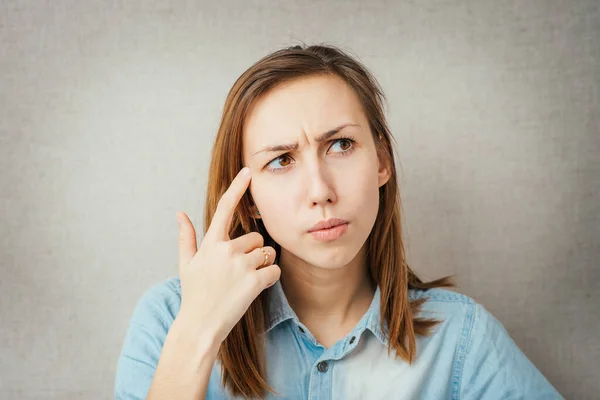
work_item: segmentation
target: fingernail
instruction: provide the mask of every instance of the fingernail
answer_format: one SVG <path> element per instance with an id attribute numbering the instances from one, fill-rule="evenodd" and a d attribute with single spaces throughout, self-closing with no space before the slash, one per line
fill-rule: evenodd
<path id="1" fill-rule="evenodd" d="M 244 177 L 246 177 L 250 176 L 250 168 L 248 167 L 244 167 L 241 171 L 241 175 Z"/>

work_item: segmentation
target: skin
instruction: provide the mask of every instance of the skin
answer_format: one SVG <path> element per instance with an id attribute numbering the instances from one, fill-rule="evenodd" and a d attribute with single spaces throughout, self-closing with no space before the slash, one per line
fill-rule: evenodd
<path id="1" fill-rule="evenodd" d="M 329 347 L 350 332 L 369 307 L 376 287 L 369 277 L 365 243 L 374 225 L 378 210 L 379 188 L 387 182 L 390 176 L 389 168 L 378 158 L 372 133 L 357 94 L 340 78 L 331 74 L 297 79 L 274 88 L 257 102 L 248 116 L 243 131 L 243 164 L 251 168 L 252 176 L 249 189 L 254 203 L 255 218 L 262 218 L 267 231 L 281 247 L 279 262 L 281 269 L 281 282 L 289 302 L 299 318 L 323 346 Z M 337 240 L 326 242 L 317 241 L 307 232 L 315 223 L 335 217 L 349 221 L 347 232 Z M 297 150 L 261 151 L 265 146 L 298 143 Z M 323 142 L 314 140 L 319 136 L 345 124 L 349 124 Z M 354 143 L 342 138 L 349 135 L 354 139 Z"/>

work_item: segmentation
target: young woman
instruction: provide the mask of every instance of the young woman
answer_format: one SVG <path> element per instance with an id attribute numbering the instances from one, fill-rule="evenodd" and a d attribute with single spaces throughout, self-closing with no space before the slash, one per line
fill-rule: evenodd
<path id="1" fill-rule="evenodd" d="M 197 249 L 195 229 L 186 214 L 179 212 L 179 275 L 149 288 L 136 305 L 118 364 L 115 392 L 116 399 L 280 398 L 293 399 L 550 399 L 562 398 L 515 344 L 500 323 L 479 304 L 468 297 L 443 288 L 453 285 L 448 277 L 423 283 L 407 265 L 402 240 L 400 199 L 394 160 L 393 139 L 385 120 L 381 88 L 366 68 L 342 50 L 329 46 L 292 47 L 273 52 L 248 69 L 234 84 L 228 96 L 213 151 L 205 209 L 205 236 Z"/>

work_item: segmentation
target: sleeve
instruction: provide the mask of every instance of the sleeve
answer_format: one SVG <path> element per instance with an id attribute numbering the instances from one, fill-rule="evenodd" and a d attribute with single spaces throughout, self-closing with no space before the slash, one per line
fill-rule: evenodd
<path id="1" fill-rule="evenodd" d="M 475 303 L 471 337 L 467 348 L 460 388 L 460 399 L 564 399 L 519 348 L 499 321 L 485 309 L 481 304 Z"/>
<path id="2" fill-rule="evenodd" d="M 117 364 L 114 393 L 115 400 L 143 400 L 147 397 L 168 331 L 177 313 L 180 302 L 177 295 L 168 285 L 163 283 L 149 288 L 138 301 L 133 312 Z"/>

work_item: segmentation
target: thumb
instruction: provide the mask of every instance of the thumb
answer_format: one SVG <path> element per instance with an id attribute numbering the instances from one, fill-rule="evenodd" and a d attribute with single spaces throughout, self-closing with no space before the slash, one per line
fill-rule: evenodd
<path id="1" fill-rule="evenodd" d="M 179 229 L 178 252 L 179 256 L 178 267 L 181 275 L 181 268 L 189 263 L 197 252 L 196 233 L 192 223 L 184 212 L 179 212 L 175 214 L 179 225 Z"/>

